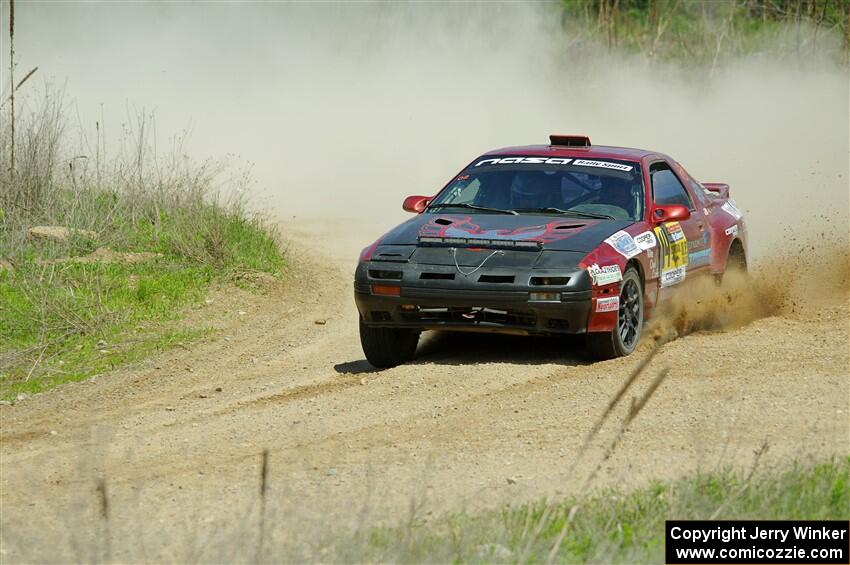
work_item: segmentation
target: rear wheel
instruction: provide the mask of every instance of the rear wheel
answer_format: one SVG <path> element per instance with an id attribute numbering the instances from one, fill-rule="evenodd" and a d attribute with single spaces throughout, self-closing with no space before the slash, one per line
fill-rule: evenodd
<path id="1" fill-rule="evenodd" d="M 626 270 L 623 278 L 619 300 L 618 322 L 614 329 L 609 332 L 591 333 L 587 335 L 587 344 L 589 352 L 597 359 L 609 359 L 629 355 L 634 351 L 640 339 L 642 331 L 644 318 L 643 287 L 639 274 L 631 267 Z"/>
<path id="2" fill-rule="evenodd" d="M 359 322 L 359 329 L 361 345 L 366 358 L 370 364 L 379 369 L 394 367 L 412 360 L 418 343 L 420 332 L 402 328 L 371 327 L 365 324 L 361 318 Z"/>

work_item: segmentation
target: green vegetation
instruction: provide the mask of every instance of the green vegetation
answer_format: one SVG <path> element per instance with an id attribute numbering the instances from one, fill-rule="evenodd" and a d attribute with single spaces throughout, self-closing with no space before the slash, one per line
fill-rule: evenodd
<path id="1" fill-rule="evenodd" d="M 850 50 L 850 0 L 726 0 L 716 1 L 694 0 L 562 0 L 564 26 L 571 35 L 580 39 L 602 40 L 609 48 L 643 54 L 651 58 L 685 60 L 714 66 L 724 57 L 770 52 L 772 58 L 793 58 L 805 62 L 825 53 L 846 64 Z"/>
<path id="2" fill-rule="evenodd" d="M 16 163 L 8 162 L 9 127 L 1 121 L 0 228 L 0 398 L 13 398 L 21 392 L 36 392 L 64 382 L 80 380 L 207 333 L 203 328 L 183 328 L 179 321 L 187 307 L 200 303 L 213 282 L 234 281 L 251 272 L 278 273 L 284 265 L 274 230 L 245 209 L 237 181 L 228 180 L 220 189 L 218 179 L 227 168 L 217 163 L 190 164 L 183 159 L 154 157 L 153 144 L 147 137 L 149 117 L 139 119 L 135 135 L 127 131 L 120 155 L 107 160 L 98 128 L 96 147 L 70 148 L 65 144 L 62 101 L 48 95 L 37 109 L 23 114 L 16 129 Z M 36 226 L 59 226 L 70 229 L 70 236 L 38 237 L 29 230 Z"/>
<path id="3" fill-rule="evenodd" d="M 710 473 L 701 473 L 670 483 L 657 483 L 633 492 L 609 489 L 588 497 L 575 498 L 553 504 L 544 502 L 476 514 L 458 514 L 430 523 L 419 524 L 414 516 L 408 527 L 374 529 L 352 541 L 332 544 L 336 557 L 331 561 L 388 562 L 544 562 L 617 563 L 622 562 L 663 563 L 665 519 L 847 519 L 850 506 L 850 457 L 813 465 L 794 465 L 778 470 L 745 474 L 729 470 Z"/>

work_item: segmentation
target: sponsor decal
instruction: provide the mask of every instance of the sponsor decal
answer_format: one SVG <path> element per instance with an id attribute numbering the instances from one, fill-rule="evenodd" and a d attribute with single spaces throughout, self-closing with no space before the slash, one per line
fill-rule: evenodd
<path id="1" fill-rule="evenodd" d="M 485 159 L 473 165 L 476 167 L 484 165 L 522 164 L 545 164 L 564 165 L 568 164 L 573 160 L 570 158 L 557 158 L 535 157 L 507 157 L 503 158 L 499 158 Z"/>
<path id="2" fill-rule="evenodd" d="M 615 233 L 606 239 L 605 242 L 615 249 L 619 253 L 627 258 L 631 258 L 639 254 L 640 250 L 632 236 L 626 232 L 621 230 Z"/>
<path id="3" fill-rule="evenodd" d="M 648 251 L 652 249 L 657 245 L 657 241 L 654 234 L 650 231 L 646 231 L 634 237 L 634 241 L 639 249 Z"/>
<path id="4" fill-rule="evenodd" d="M 622 273 L 618 265 L 608 265 L 601 267 L 597 264 L 595 264 L 587 268 L 593 283 L 600 286 L 622 281 Z"/>
<path id="5" fill-rule="evenodd" d="M 709 231 L 703 231 L 700 239 L 696 240 L 688 240 L 688 247 L 689 251 L 694 250 L 699 250 L 709 246 Z"/>
<path id="6" fill-rule="evenodd" d="M 734 202 L 730 199 L 722 204 L 721 209 L 733 217 L 737 222 L 742 216 L 741 212 L 736 207 Z"/>
<path id="7" fill-rule="evenodd" d="M 680 283 L 686 278 L 686 266 L 681 266 L 670 269 L 662 270 L 660 278 L 661 282 L 661 287 L 665 287 Z"/>
<path id="8" fill-rule="evenodd" d="M 657 266 L 662 287 L 678 283 L 684 280 L 689 257 L 687 240 L 679 222 L 670 222 L 654 228 L 659 247 L 660 260 Z"/>
<path id="9" fill-rule="evenodd" d="M 734 237 L 738 235 L 739 231 L 738 225 L 736 224 L 726 229 L 725 231 L 725 235 Z"/>
<path id="10" fill-rule="evenodd" d="M 598 298 L 596 304 L 596 312 L 604 312 L 619 311 L 619 299 L 618 295 L 613 297 L 603 298 Z"/>
<path id="11" fill-rule="evenodd" d="M 688 262 L 690 267 L 696 267 L 703 266 L 709 264 L 710 260 L 710 248 L 706 248 L 701 250 L 690 253 Z"/>
<path id="12" fill-rule="evenodd" d="M 634 167 L 627 165 L 606 161 L 576 159 L 573 163 L 574 165 L 604 168 L 623 171 L 631 171 Z"/>
<path id="13" fill-rule="evenodd" d="M 683 231 L 681 225 L 677 222 L 670 222 L 665 225 L 666 230 L 669 235 L 670 240 L 675 242 L 680 241 L 686 239 Z"/>

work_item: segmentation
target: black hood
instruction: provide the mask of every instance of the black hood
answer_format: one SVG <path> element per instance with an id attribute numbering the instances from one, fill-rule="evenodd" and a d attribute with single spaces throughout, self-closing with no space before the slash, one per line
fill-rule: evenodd
<path id="1" fill-rule="evenodd" d="M 389 232 L 381 241 L 381 245 L 417 245 L 420 237 L 445 237 L 458 238 L 542 242 L 542 250 L 568 251 L 586 253 L 590 252 L 612 234 L 633 224 L 632 220 L 573 218 L 562 215 L 445 214 L 423 213 L 401 224 Z"/>

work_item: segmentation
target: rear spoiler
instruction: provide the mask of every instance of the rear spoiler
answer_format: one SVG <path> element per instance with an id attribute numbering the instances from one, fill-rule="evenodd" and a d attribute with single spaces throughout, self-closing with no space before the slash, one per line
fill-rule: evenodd
<path id="1" fill-rule="evenodd" d="M 718 198 L 724 199 L 728 199 L 729 197 L 730 188 L 728 184 L 724 183 L 701 183 L 704 188 L 709 192 L 716 193 Z"/>

